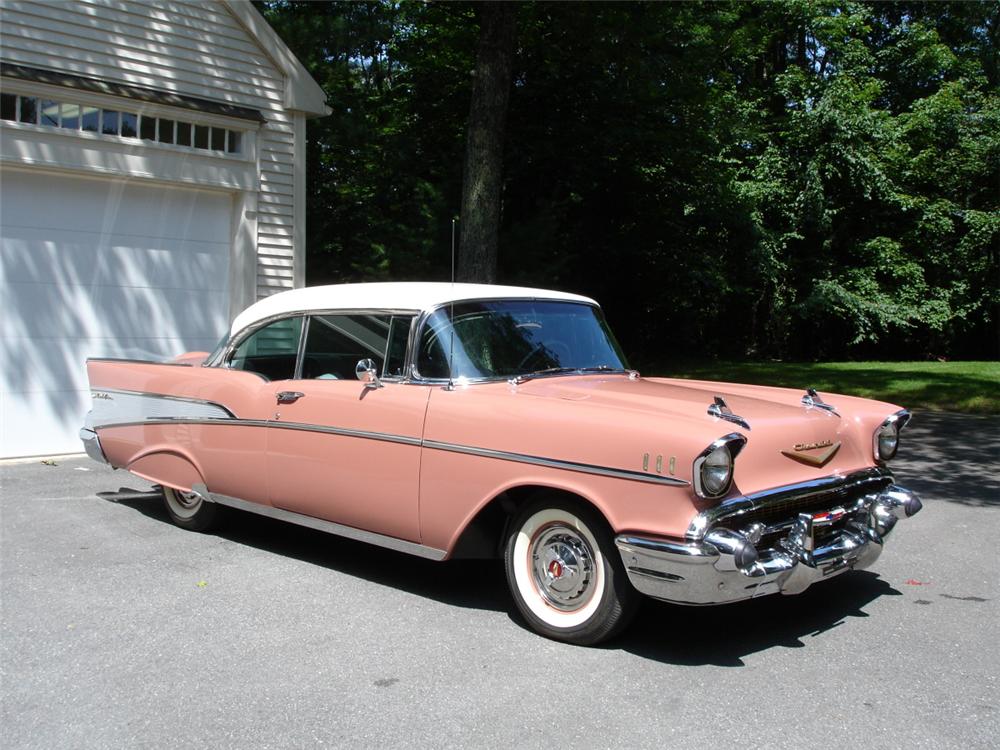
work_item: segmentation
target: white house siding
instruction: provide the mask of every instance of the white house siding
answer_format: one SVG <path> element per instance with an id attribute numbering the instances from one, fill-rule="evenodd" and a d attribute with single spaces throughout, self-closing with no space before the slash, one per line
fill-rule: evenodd
<path id="1" fill-rule="evenodd" d="M 258 135 L 259 182 L 255 200 L 247 202 L 251 230 L 256 232 L 256 291 L 259 298 L 301 283 L 304 269 L 294 267 L 303 258 L 301 208 L 296 222 L 296 201 L 302 199 L 302 186 L 295 183 L 296 152 L 304 146 L 295 142 L 296 122 L 305 116 L 284 109 L 286 81 L 282 71 L 222 2 L 116 2 L 112 0 L 73 0 L 69 2 L 6 0 L 0 6 L 3 61 L 224 102 L 259 110 L 266 120 Z"/>

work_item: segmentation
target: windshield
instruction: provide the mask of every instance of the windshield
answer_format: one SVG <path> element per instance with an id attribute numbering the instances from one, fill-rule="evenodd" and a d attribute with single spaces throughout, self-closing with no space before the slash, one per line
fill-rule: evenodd
<path id="1" fill-rule="evenodd" d="M 507 378 L 552 369 L 626 369 L 625 359 L 598 309 L 585 304 L 567 302 L 522 300 L 467 302 L 453 305 L 454 328 L 451 324 L 452 310 L 447 307 L 439 309 L 428 318 L 422 330 L 416 364 L 419 375 L 425 378 L 449 378 L 449 358 L 453 363 L 452 377 L 458 379 Z"/>

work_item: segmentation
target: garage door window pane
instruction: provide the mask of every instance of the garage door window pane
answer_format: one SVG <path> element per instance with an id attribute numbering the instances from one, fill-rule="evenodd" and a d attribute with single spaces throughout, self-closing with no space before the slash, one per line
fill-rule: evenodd
<path id="1" fill-rule="evenodd" d="M 123 112 L 121 114 L 121 129 L 120 134 L 125 137 L 137 138 L 138 130 L 137 123 L 138 119 L 137 115 L 133 113 Z"/>
<path id="2" fill-rule="evenodd" d="M 225 149 L 225 130 L 220 128 L 211 128 L 211 150 L 224 151 Z"/>
<path id="3" fill-rule="evenodd" d="M 75 130 L 79 129 L 80 117 L 80 106 L 73 104 L 63 103 L 61 106 L 61 127 L 63 128 Z"/>
<path id="4" fill-rule="evenodd" d="M 156 140 L 156 118 L 148 116 L 140 116 L 140 137 L 145 140 Z"/>
<path id="5" fill-rule="evenodd" d="M 177 122 L 176 137 L 176 143 L 179 145 L 188 147 L 192 145 L 192 125 L 189 123 L 181 122 Z"/>
<path id="6" fill-rule="evenodd" d="M 98 132 L 99 126 L 100 109 L 93 107 L 85 106 L 81 108 L 81 126 L 82 130 L 90 132 Z"/>
<path id="7" fill-rule="evenodd" d="M 174 120 L 159 118 L 158 141 L 162 143 L 174 144 Z"/>
<path id="8" fill-rule="evenodd" d="M 55 127 L 59 127 L 59 119 L 60 103 L 50 100 L 42 100 L 41 105 L 41 111 L 40 124 Z"/>
<path id="9" fill-rule="evenodd" d="M 195 125 L 195 137 L 194 144 L 196 148 L 207 149 L 209 144 L 209 126 Z"/>
<path id="10" fill-rule="evenodd" d="M 302 323 L 301 317 L 277 321 L 260 329 L 253 333 L 239 345 L 229 361 L 229 367 L 233 369 L 257 373 L 272 381 L 290 379 L 294 377 Z"/>
<path id="11" fill-rule="evenodd" d="M 108 110 L 102 110 L 102 128 L 101 133 L 109 135 L 117 135 L 119 132 L 119 112 Z"/>
<path id="12" fill-rule="evenodd" d="M 22 96 L 20 99 L 20 113 L 19 120 L 23 123 L 37 124 L 38 106 L 38 100 L 34 97 L 26 97 Z"/>
<path id="13" fill-rule="evenodd" d="M 0 119 L 12 121 L 16 120 L 16 113 L 17 97 L 12 94 L 0 94 Z"/>

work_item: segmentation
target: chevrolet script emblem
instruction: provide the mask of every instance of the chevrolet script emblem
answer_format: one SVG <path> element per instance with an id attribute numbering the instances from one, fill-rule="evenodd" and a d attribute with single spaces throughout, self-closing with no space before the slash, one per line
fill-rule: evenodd
<path id="1" fill-rule="evenodd" d="M 795 444 L 793 451 L 781 450 L 782 454 L 788 457 L 813 466 L 822 466 L 828 462 L 837 452 L 841 445 L 840 441 L 835 443 L 829 440 L 816 442 Z M 826 449 L 819 453 L 809 453 L 814 450 Z"/>

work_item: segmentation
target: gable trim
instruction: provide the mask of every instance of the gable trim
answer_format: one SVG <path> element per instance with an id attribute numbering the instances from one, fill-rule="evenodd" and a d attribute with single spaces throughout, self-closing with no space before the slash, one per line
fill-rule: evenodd
<path id="1" fill-rule="evenodd" d="M 326 104 L 326 96 L 324 90 L 312 77 L 295 55 L 248 0 L 221 0 L 223 4 L 282 72 L 286 79 L 284 98 L 284 104 L 287 109 L 299 111 L 313 117 L 329 115 L 332 110 Z"/>

